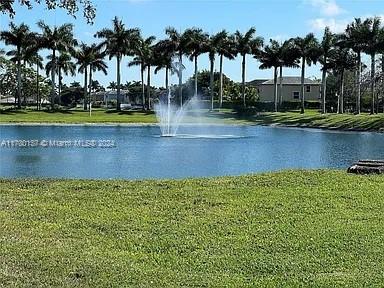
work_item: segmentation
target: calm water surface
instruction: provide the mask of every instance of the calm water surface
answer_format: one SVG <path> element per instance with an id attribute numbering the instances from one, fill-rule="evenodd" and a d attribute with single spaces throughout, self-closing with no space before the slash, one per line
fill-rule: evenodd
<path id="1" fill-rule="evenodd" d="M 235 175 L 292 168 L 345 168 L 356 160 L 365 158 L 384 159 L 384 134 L 375 133 L 337 132 L 308 129 L 279 128 L 258 126 L 187 126 L 179 128 L 180 137 L 174 138 L 159 137 L 160 129 L 155 126 L 132 127 L 116 126 L 0 126 L 0 140 L 3 144 L 0 148 L 0 177 L 99 178 L 117 178 L 132 179 L 155 178 L 176 178 L 208 176 Z M 69 147 L 10 147 L 4 144 L 5 140 L 29 140 L 65 140 L 70 141 L 109 140 L 115 143 L 114 148 L 91 148 Z"/>

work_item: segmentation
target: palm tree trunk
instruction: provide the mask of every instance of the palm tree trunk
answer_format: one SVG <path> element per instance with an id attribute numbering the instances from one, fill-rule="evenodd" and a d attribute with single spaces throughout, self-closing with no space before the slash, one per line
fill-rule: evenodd
<path id="1" fill-rule="evenodd" d="M 147 68 L 147 109 L 150 110 L 150 88 L 151 78 L 150 65 L 148 65 Z"/>
<path id="2" fill-rule="evenodd" d="M 277 71 L 278 71 L 276 66 L 275 68 L 274 66 L 274 111 L 277 112 L 278 110 L 278 88 L 277 77 L 278 79 Z"/>
<path id="3" fill-rule="evenodd" d="M 304 87 L 305 77 L 305 59 L 306 58 L 302 57 L 302 61 L 301 76 L 301 112 L 299 113 L 303 114 L 305 111 L 305 97 L 304 93 L 305 91 Z"/>
<path id="4" fill-rule="evenodd" d="M 214 108 L 214 59 L 210 59 L 210 87 L 211 105 L 211 112 Z"/>
<path id="5" fill-rule="evenodd" d="M 26 62 L 24 59 L 23 64 L 24 72 L 22 76 L 21 95 L 22 93 L 23 99 L 23 106 L 27 107 L 27 103 L 26 94 L 24 90 L 25 90 L 24 86 L 26 83 L 26 71 L 25 73 L 26 66 Z"/>
<path id="6" fill-rule="evenodd" d="M 141 65 L 141 76 L 142 92 L 142 110 L 145 110 L 145 92 L 144 75 L 144 70 L 145 68 L 143 62 Z"/>
<path id="7" fill-rule="evenodd" d="M 370 114 L 374 114 L 375 112 L 375 102 L 376 98 L 375 93 L 375 54 L 372 54 L 371 57 L 371 81 L 370 85 L 371 101 L 371 109 Z"/>
<path id="8" fill-rule="evenodd" d="M 195 81 L 195 87 L 194 96 L 197 97 L 198 85 L 197 86 L 198 78 L 197 80 L 198 76 L 198 69 L 197 56 L 193 57 L 195 58 L 194 61 L 195 59 L 194 63 L 195 61 L 194 65 L 195 63 L 195 75 L 194 73 Z"/>
<path id="9" fill-rule="evenodd" d="M 280 66 L 280 89 L 279 87 L 280 94 L 279 92 L 280 96 L 279 94 L 280 107 L 282 105 L 283 101 L 283 66 Z"/>
<path id="10" fill-rule="evenodd" d="M 88 100 L 89 104 L 89 110 L 91 110 L 91 104 L 92 100 L 91 102 L 92 98 L 91 100 L 92 96 L 91 97 L 92 89 L 92 68 L 90 65 L 89 78 L 89 97 L 88 95 L 89 101 Z"/>
<path id="11" fill-rule="evenodd" d="M 58 104 L 61 105 L 61 90 L 62 84 L 61 73 L 61 69 L 59 65 L 58 68 L 58 78 L 59 82 L 58 87 Z"/>
<path id="12" fill-rule="evenodd" d="M 87 108 L 87 90 L 88 86 L 87 84 L 88 78 L 88 72 L 87 67 L 85 67 L 84 78 L 84 97 L 83 108 L 86 112 Z"/>
<path id="13" fill-rule="evenodd" d="M 121 57 L 119 54 L 117 57 L 117 98 L 117 108 L 116 106 L 117 111 L 120 111 L 121 109 L 120 89 L 120 80 L 121 82 L 120 75 L 120 67 Z"/>
<path id="14" fill-rule="evenodd" d="M 322 76 L 322 80 L 321 97 L 321 101 L 322 101 L 321 106 L 322 108 L 321 107 L 322 114 L 325 114 L 326 112 L 326 75 L 327 72 L 325 68 L 323 66 Z"/>
<path id="15" fill-rule="evenodd" d="M 165 85 L 167 93 L 168 93 L 169 87 L 169 70 L 167 66 L 165 69 Z"/>
<path id="16" fill-rule="evenodd" d="M 18 56 L 17 69 L 17 96 L 16 94 L 17 100 L 17 105 L 18 109 L 21 109 L 21 58 L 20 60 L 21 56 L 20 48 L 18 46 L 17 58 Z"/>
<path id="17" fill-rule="evenodd" d="M 53 64 L 51 72 L 51 80 L 52 84 L 51 91 L 51 106 L 52 110 L 54 109 L 55 93 L 55 81 L 56 63 L 56 51 L 57 50 L 53 49 L 52 54 L 52 62 Z"/>
<path id="18" fill-rule="evenodd" d="M 356 86 L 357 84 L 356 105 L 356 114 L 360 114 L 361 110 L 361 54 L 359 51 L 358 56 L 358 64 L 357 73 L 357 77 L 356 82 L 357 80 Z"/>
<path id="19" fill-rule="evenodd" d="M 246 107 L 245 90 L 245 73 L 246 65 L 245 60 L 246 62 L 246 57 L 244 53 L 242 61 L 242 93 L 243 105 L 244 109 Z"/>
<path id="20" fill-rule="evenodd" d="M 180 104 L 181 108 L 183 105 L 183 98 L 182 89 L 183 91 L 182 82 L 182 69 L 183 71 L 182 66 L 182 51 L 180 51 L 179 54 L 179 74 L 178 72 L 179 80 L 179 90 Z"/>
<path id="21" fill-rule="evenodd" d="M 36 76 L 37 74 L 36 79 L 36 99 L 37 103 L 36 104 L 37 110 L 40 110 L 40 101 L 39 97 L 40 99 L 39 88 L 39 66 L 40 65 L 36 64 Z"/>
<path id="22" fill-rule="evenodd" d="M 222 108 L 223 100 L 223 55 L 220 55 L 220 79 L 219 96 L 219 108 Z"/>
<path id="23" fill-rule="evenodd" d="M 382 80 L 382 96 L 381 94 L 382 108 L 383 110 L 382 111 L 384 114 L 384 54 L 383 52 L 381 61 L 382 75 L 383 75 Z"/>
<path id="24" fill-rule="evenodd" d="M 342 114 L 344 113 L 344 69 L 341 70 L 340 79 L 340 88 L 339 105 L 339 113 Z"/>

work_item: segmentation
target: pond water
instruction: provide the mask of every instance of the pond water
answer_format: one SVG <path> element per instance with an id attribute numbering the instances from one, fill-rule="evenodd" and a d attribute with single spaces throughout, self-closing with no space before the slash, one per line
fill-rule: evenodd
<path id="1" fill-rule="evenodd" d="M 0 126 L 0 177 L 71 178 L 105 179 L 110 178 L 133 179 L 162 178 L 175 178 L 232 175 L 287 169 L 308 168 L 338 168 L 345 169 L 356 160 L 365 158 L 384 159 L 384 134 L 375 133 L 339 132 L 310 129 L 281 128 L 258 126 L 180 126 L 178 137 L 160 137 L 160 129 L 156 126 L 22 126 Z"/>

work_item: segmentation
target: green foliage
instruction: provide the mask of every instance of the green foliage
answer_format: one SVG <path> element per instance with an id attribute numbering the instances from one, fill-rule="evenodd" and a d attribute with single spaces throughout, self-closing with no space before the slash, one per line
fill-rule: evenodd
<path id="1" fill-rule="evenodd" d="M 347 287 L 382 286 L 384 265 L 382 233 L 383 229 L 383 176 L 364 176 L 350 175 L 342 171 L 286 171 L 248 176 L 201 179 L 144 181 L 40 180 L 1 180 L 0 209 L 0 286 L 9 287 L 207 287 Z"/>
<path id="2" fill-rule="evenodd" d="M 40 4 L 41 2 L 45 3 L 46 7 L 50 10 L 57 8 L 57 7 L 65 9 L 70 15 L 74 16 L 78 12 L 80 5 L 83 10 L 83 14 L 88 23 L 92 23 L 96 15 L 96 10 L 91 0 L 64 0 L 66 1 L 58 0 L 34 0 L 34 2 Z M 15 15 L 14 5 L 16 1 L 14 0 L 2 0 L 0 4 L 0 10 L 3 14 L 7 14 L 12 17 Z M 33 0 L 19 0 L 17 2 L 21 5 L 25 5 L 30 9 L 33 7 Z"/>

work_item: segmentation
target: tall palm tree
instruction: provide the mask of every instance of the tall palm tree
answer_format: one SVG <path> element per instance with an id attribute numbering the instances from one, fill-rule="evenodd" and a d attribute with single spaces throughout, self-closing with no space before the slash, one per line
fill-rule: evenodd
<path id="1" fill-rule="evenodd" d="M 242 92 L 243 106 L 246 107 L 245 89 L 246 67 L 246 56 L 249 54 L 257 54 L 258 50 L 263 46 L 263 37 L 255 37 L 256 29 L 252 27 L 244 34 L 237 30 L 235 33 L 236 52 L 240 54 L 242 58 Z"/>
<path id="2" fill-rule="evenodd" d="M 173 50 L 177 54 L 179 59 L 178 68 L 179 88 L 180 106 L 184 105 L 183 104 L 182 86 L 183 80 L 183 68 L 184 70 L 183 61 L 183 55 L 186 54 L 187 50 L 186 45 L 188 39 L 187 38 L 189 37 L 186 37 L 185 33 L 179 33 L 175 28 L 171 27 L 167 27 L 165 31 L 165 32 L 168 37 L 169 45 L 169 49 Z"/>
<path id="3" fill-rule="evenodd" d="M 278 83 L 277 79 L 278 69 L 280 67 L 283 65 L 283 59 L 282 57 L 283 53 L 282 46 L 275 40 L 270 39 L 270 44 L 264 47 L 255 58 L 259 59 L 261 63 L 259 69 L 267 69 L 274 68 L 274 111 L 277 112 L 278 110 Z"/>
<path id="4" fill-rule="evenodd" d="M 82 43 L 81 42 L 79 49 L 73 54 L 77 61 L 76 65 L 80 66 L 79 67 L 77 71 L 84 74 L 84 95 L 83 106 L 84 110 L 87 110 L 87 102 L 88 96 L 87 98 L 88 78 L 88 69 L 91 63 L 92 59 L 92 51 L 91 47 L 86 44 Z"/>
<path id="5" fill-rule="evenodd" d="M 28 25 L 23 23 L 18 26 L 11 22 L 9 26 L 9 31 L 0 31 L 0 40 L 4 41 L 6 45 L 11 45 L 16 47 L 16 54 L 15 54 L 17 65 L 17 89 L 16 94 L 17 102 L 17 106 L 20 110 L 21 106 L 21 90 L 22 86 L 21 81 L 22 57 L 22 50 L 23 46 L 29 39 L 31 35 Z"/>
<path id="6" fill-rule="evenodd" d="M 139 41 L 140 32 L 138 28 L 128 29 L 127 30 L 125 26 L 122 21 L 116 17 L 112 20 L 113 24 L 113 29 L 105 28 L 95 34 L 96 37 L 104 39 L 105 40 L 101 43 L 106 47 L 106 51 L 109 56 L 109 59 L 116 58 L 117 66 L 117 110 L 120 111 L 121 109 L 120 105 L 121 101 L 120 97 L 121 79 L 120 67 L 123 56 L 127 55 L 132 56 L 133 52 Z"/>
<path id="7" fill-rule="evenodd" d="M 353 71 L 356 67 L 357 57 L 352 53 L 351 53 L 350 49 L 336 45 L 334 49 L 331 50 L 328 56 L 329 57 L 328 64 L 328 68 L 334 71 L 334 73 L 338 75 L 339 89 L 338 107 L 337 111 L 340 115 L 344 113 L 344 86 L 345 70 Z M 340 38 L 340 34 L 336 37 Z"/>
<path id="8" fill-rule="evenodd" d="M 313 33 L 308 33 L 304 38 L 298 37 L 293 40 L 299 56 L 301 57 L 301 113 L 305 113 L 305 85 L 304 87 L 305 81 L 305 68 L 307 63 L 309 67 L 313 62 L 314 64 L 317 62 L 319 55 L 319 44 Z"/>
<path id="9" fill-rule="evenodd" d="M 89 72 L 89 103 L 91 103 L 92 99 L 91 100 L 92 85 L 94 81 L 93 82 L 92 76 L 93 72 L 100 71 L 104 73 L 104 75 L 107 75 L 107 69 L 108 67 L 104 60 L 105 56 L 106 56 L 105 52 L 102 52 L 101 49 L 100 45 L 94 44 L 93 43 L 90 47 L 90 51 Z"/>
<path id="10" fill-rule="evenodd" d="M 170 44 L 170 40 L 160 40 L 154 47 L 154 63 L 156 66 L 154 73 L 157 74 L 160 70 L 165 69 L 165 87 L 168 92 L 169 89 L 169 73 L 170 71 L 172 75 L 176 72 L 177 72 L 172 62 L 172 58 L 174 54 L 174 52 Z"/>
<path id="11" fill-rule="evenodd" d="M 366 34 L 366 45 L 363 50 L 366 54 L 370 55 L 371 59 L 371 77 L 370 81 L 371 105 L 371 114 L 378 113 L 379 104 L 378 103 L 378 95 L 375 91 L 376 58 L 376 54 L 380 51 L 380 46 L 382 45 L 381 40 L 381 21 L 379 17 L 374 17 L 376 18 L 367 19 L 371 21 L 369 21 L 368 30 Z"/>
<path id="12" fill-rule="evenodd" d="M 209 53 L 210 67 L 210 86 L 211 110 L 213 110 L 214 106 L 214 65 L 216 54 L 219 54 L 219 48 L 222 53 L 224 51 L 221 48 L 227 48 L 223 42 L 226 42 L 228 39 L 228 33 L 224 30 L 223 30 L 215 35 L 211 35 L 208 40 L 206 47 L 207 49 L 205 50 Z M 221 73 L 219 77 L 222 77 L 222 59 L 223 53 L 221 57 L 220 68 Z M 222 85 L 222 78 L 220 80 Z M 222 94 L 221 96 L 221 102 L 222 100 Z"/>
<path id="13" fill-rule="evenodd" d="M 278 68 L 280 69 L 279 74 L 280 81 L 279 82 L 279 94 L 278 96 L 280 105 L 282 105 L 283 101 L 283 67 L 294 68 L 300 68 L 299 63 L 299 59 L 297 51 L 293 42 L 292 39 L 291 40 L 287 40 L 282 43 L 281 46 L 281 66 Z"/>
<path id="14" fill-rule="evenodd" d="M 59 105 L 61 104 L 61 100 L 62 80 L 62 74 L 74 76 L 76 71 L 76 64 L 72 61 L 72 57 L 69 53 L 65 52 L 63 52 L 54 60 L 52 59 L 52 55 L 47 55 L 47 59 L 51 60 L 46 64 L 46 70 L 47 76 L 53 72 L 53 73 L 57 74 L 58 78 L 58 95 Z M 55 72 L 51 70 L 56 69 Z"/>
<path id="15" fill-rule="evenodd" d="M 198 57 L 202 54 L 206 52 L 207 48 L 208 34 L 204 32 L 203 31 L 202 29 L 198 28 L 190 28 L 185 31 L 184 34 L 187 40 L 186 45 L 186 49 L 189 56 L 189 60 L 194 61 L 194 76 L 195 80 L 194 89 L 194 95 L 196 98 L 198 91 L 197 83 L 198 69 Z"/>
<path id="16" fill-rule="evenodd" d="M 152 46 L 149 46 L 146 54 L 145 65 L 145 66 L 147 70 L 147 109 L 150 110 L 151 108 L 151 104 L 150 100 L 151 94 L 151 67 L 155 65 L 154 50 L 154 45 L 150 45 Z"/>
<path id="17" fill-rule="evenodd" d="M 357 55 L 357 66 L 356 75 L 357 73 L 356 82 L 356 114 L 360 114 L 361 108 L 361 76 L 362 64 L 361 55 L 366 46 L 367 35 L 368 29 L 370 22 L 369 18 L 363 21 L 359 18 L 355 18 L 354 22 L 348 25 L 344 35 L 340 42 L 340 45 L 351 48 Z"/>
<path id="18" fill-rule="evenodd" d="M 52 28 L 50 27 L 42 21 L 39 21 L 37 24 L 42 31 L 42 47 L 48 49 L 52 51 L 51 58 L 52 63 L 51 76 L 51 105 L 52 109 L 54 108 L 55 96 L 55 79 L 57 60 L 56 52 L 73 52 L 77 42 L 74 38 L 73 31 L 73 25 L 68 23 L 60 26 L 55 26 Z"/>
<path id="19" fill-rule="evenodd" d="M 326 85 L 327 73 L 330 67 L 329 58 L 329 54 L 332 53 L 333 48 L 334 50 L 334 45 L 336 40 L 335 35 L 331 32 L 329 27 L 325 27 L 323 38 L 319 46 L 321 55 L 319 61 L 322 65 L 322 75 L 321 98 L 321 110 L 324 115 L 326 112 Z"/>
<path id="20" fill-rule="evenodd" d="M 41 49 L 39 45 L 40 41 L 39 42 L 40 38 L 38 35 L 34 35 L 33 42 L 34 44 L 31 45 L 27 47 L 24 51 L 24 59 L 31 67 L 36 64 L 36 106 L 37 104 L 36 109 L 40 111 L 40 101 L 40 79 L 39 70 L 44 68 L 43 67 L 43 59 L 39 54 L 39 49 Z"/>
<path id="21" fill-rule="evenodd" d="M 145 110 L 145 91 L 144 74 L 146 66 L 146 59 L 148 58 L 148 54 L 151 46 L 155 40 L 156 38 L 153 36 L 151 36 L 145 39 L 141 37 L 140 37 L 137 45 L 134 50 L 135 57 L 132 61 L 128 63 L 128 67 L 135 66 L 140 66 L 141 81 L 142 91 L 142 109 Z"/>
<path id="22" fill-rule="evenodd" d="M 220 57 L 220 70 L 219 75 L 220 73 L 219 88 L 219 108 L 222 108 L 223 98 L 223 63 L 224 57 L 228 59 L 232 60 L 236 57 L 235 41 L 233 36 L 229 36 L 227 31 L 223 30 L 218 35 L 220 34 L 220 42 L 219 40 L 216 47 L 217 49 L 217 53 Z"/>

